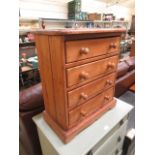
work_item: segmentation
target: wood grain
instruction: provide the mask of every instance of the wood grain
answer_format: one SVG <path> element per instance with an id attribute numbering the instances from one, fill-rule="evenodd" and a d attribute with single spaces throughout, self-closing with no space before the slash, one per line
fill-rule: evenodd
<path id="1" fill-rule="evenodd" d="M 72 62 L 70 63 L 66 63 L 65 66 L 66 70 L 68 68 L 70 68 L 82 65 L 88 63 L 99 60 L 106 58 L 112 57 L 113 56 L 118 55 L 118 50 L 117 52 L 109 53 L 108 53 L 104 55 L 97 56 L 89 58 L 90 59 L 85 59 L 77 61 Z"/>
<path id="2" fill-rule="evenodd" d="M 57 113 L 57 123 L 62 127 L 65 129 L 69 128 L 68 127 L 67 106 L 67 101 L 65 93 L 66 79 L 65 75 L 64 62 L 65 58 L 64 57 L 64 38 L 60 36 L 50 36 L 49 38 L 50 50 L 51 56 L 50 54 L 52 66 L 53 79 L 54 89 L 55 105 Z"/>
<path id="3" fill-rule="evenodd" d="M 119 36 L 123 33 L 121 32 L 107 33 L 108 32 L 104 33 L 88 33 L 87 35 L 87 33 L 80 35 L 82 34 L 69 35 L 65 35 L 65 41 L 81 40 L 89 39 L 93 39 L 91 38 L 96 39 L 102 38 L 115 37 L 121 37 Z"/>
<path id="4" fill-rule="evenodd" d="M 72 127 L 80 121 L 84 119 L 97 110 L 103 106 L 108 102 L 112 100 L 113 95 L 114 91 L 113 87 L 101 93 L 95 97 L 89 100 L 85 103 L 69 112 L 69 126 Z"/>
<path id="5" fill-rule="evenodd" d="M 118 56 L 115 56 L 105 59 L 97 61 L 90 63 L 88 63 L 84 65 L 79 66 L 68 69 L 67 70 L 67 86 L 69 87 L 76 84 L 81 83 L 83 84 L 87 82 L 93 80 L 91 79 L 99 75 L 109 73 L 115 71 L 117 67 Z M 110 62 L 111 63 L 115 66 L 112 67 L 109 67 Z"/>
<path id="6" fill-rule="evenodd" d="M 120 38 L 118 37 L 113 37 L 111 38 L 93 39 L 86 40 L 74 41 L 67 41 L 66 44 L 66 61 L 67 63 L 75 61 L 79 61 L 80 60 L 89 58 L 105 54 L 109 53 L 118 52 L 116 53 L 120 52 L 118 51 L 120 44 Z M 114 45 L 115 47 L 111 46 Z M 86 51 L 87 50 L 89 51 Z"/>
<path id="7" fill-rule="evenodd" d="M 32 33 L 38 34 L 53 35 L 72 35 L 81 34 L 79 35 L 84 34 L 91 34 L 106 33 L 104 34 L 108 33 L 110 34 L 111 33 L 121 33 L 126 32 L 126 29 L 122 28 L 99 28 L 101 29 L 95 28 L 65 28 L 63 29 L 46 30 L 39 30 Z"/>
<path id="8" fill-rule="evenodd" d="M 61 139 L 63 143 L 67 143 L 73 139 L 79 132 L 83 130 L 90 125 L 100 117 L 106 112 L 111 109 L 116 105 L 116 101 L 117 100 L 113 99 L 111 101 L 106 104 L 98 110 L 96 111 L 88 117 L 82 121 L 72 128 L 66 131 L 67 130 L 64 130 L 50 118 L 49 114 L 45 111 L 44 112 L 44 117 L 46 121 L 51 127 L 55 132 Z"/>
<path id="9" fill-rule="evenodd" d="M 49 45 L 48 36 L 42 35 L 35 35 L 36 44 L 37 50 L 39 61 L 39 65 L 41 78 L 43 93 L 44 100 L 45 104 L 45 108 L 49 114 L 52 118 L 52 119 L 56 120 L 56 110 L 54 96 L 54 91 L 55 91 L 53 87 L 52 69 L 51 65 L 52 67 L 50 56 L 50 52 Z"/>
<path id="10" fill-rule="evenodd" d="M 89 99 L 93 97 L 102 91 L 107 89 L 113 86 L 114 86 L 116 73 L 113 73 L 109 75 L 98 79 L 92 82 L 80 87 L 68 92 L 68 105 L 69 109 L 71 109 L 85 102 Z M 85 99 L 82 95 L 83 93 L 86 97 Z"/>
<path id="11" fill-rule="evenodd" d="M 87 127 L 97 119 L 105 112 L 114 106 L 116 102 L 114 98 L 113 99 L 115 87 L 116 71 L 118 60 L 120 36 L 126 30 L 122 29 L 65 29 L 63 30 L 53 30 L 39 31 L 35 33 L 36 45 L 38 51 L 39 65 L 43 88 L 43 94 L 45 106 L 44 118 L 47 122 L 53 129 L 58 135 L 64 143 L 66 143 L 71 140 L 74 136 Z M 81 52 L 87 55 L 80 58 L 77 58 L 77 55 L 82 47 Z M 114 47 L 115 43 L 117 45 Z"/>

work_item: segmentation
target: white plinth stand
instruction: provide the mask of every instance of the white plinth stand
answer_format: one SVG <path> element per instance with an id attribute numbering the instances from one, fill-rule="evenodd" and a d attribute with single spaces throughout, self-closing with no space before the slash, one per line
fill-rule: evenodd
<path id="1" fill-rule="evenodd" d="M 43 155 L 86 155 L 89 151 L 89 154 L 96 155 L 120 155 L 122 151 L 122 148 L 124 137 L 126 133 L 126 129 L 128 122 L 128 115 L 131 110 L 134 107 L 124 102 L 117 99 L 117 103 L 116 106 L 107 112 L 101 117 L 97 120 L 91 125 L 85 129 L 80 133 L 72 140 L 67 144 L 64 144 L 55 133 L 44 120 L 42 114 L 36 115 L 38 116 L 33 117 L 33 119 L 37 127 Z"/>

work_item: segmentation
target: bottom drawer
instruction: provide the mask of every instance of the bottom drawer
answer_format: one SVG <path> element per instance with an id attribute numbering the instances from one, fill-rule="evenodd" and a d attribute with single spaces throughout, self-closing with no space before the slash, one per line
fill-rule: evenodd
<path id="1" fill-rule="evenodd" d="M 107 103 L 112 100 L 114 92 L 114 87 L 111 88 L 97 95 L 96 97 L 92 98 L 83 104 L 78 107 L 74 109 L 69 112 L 69 127 L 71 127 L 75 124 L 81 121 L 94 112 Z"/>
<path id="2" fill-rule="evenodd" d="M 126 133 L 126 129 L 128 121 L 125 121 L 127 122 L 123 122 L 125 123 L 118 129 L 105 141 L 105 139 L 103 139 L 96 145 L 92 151 L 93 153 L 93 155 L 119 155 L 119 152 L 122 148 L 123 143 L 125 134 Z M 118 152 L 117 150 L 118 148 Z"/>

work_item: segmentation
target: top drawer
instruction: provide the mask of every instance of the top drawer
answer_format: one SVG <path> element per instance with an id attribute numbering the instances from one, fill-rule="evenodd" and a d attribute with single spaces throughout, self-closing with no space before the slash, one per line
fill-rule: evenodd
<path id="1" fill-rule="evenodd" d="M 115 52 L 119 52 L 120 42 L 120 38 L 118 37 L 114 37 L 110 38 L 94 39 L 85 40 L 71 41 L 67 41 L 66 44 L 66 61 L 67 63 L 75 61 L 79 61 L 80 60 L 97 56 L 109 53 Z"/>

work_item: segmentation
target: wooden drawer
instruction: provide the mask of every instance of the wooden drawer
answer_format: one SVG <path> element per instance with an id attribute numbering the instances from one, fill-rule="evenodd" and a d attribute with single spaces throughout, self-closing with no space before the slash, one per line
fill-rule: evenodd
<path id="1" fill-rule="evenodd" d="M 66 44 L 66 61 L 67 63 L 80 60 L 97 56 L 109 53 L 116 52 L 116 53 L 119 52 L 120 42 L 120 38 L 118 37 L 113 37 L 111 38 L 93 39 L 86 40 L 74 41 L 67 41 Z"/>
<path id="2" fill-rule="evenodd" d="M 72 108 L 86 101 L 92 97 L 96 95 L 102 91 L 109 88 L 114 85 L 115 81 L 115 77 L 116 73 L 113 73 L 109 75 L 96 80 L 92 82 L 80 87 L 73 90 L 69 92 L 68 93 L 68 104 L 69 108 Z"/>
<path id="3" fill-rule="evenodd" d="M 99 109 L 99 108 L 103 106 L 111 100 L 113 96 L 114 92 L 114 88 L 113 87 L 101 93 L 95 97 L 89 100 L 85 103 L 76 108 L 69 112 L 69 125 L 70 127 L 74 125 L 76 123 L 84 119 L 92 113 Z"/>
<path id="4" fill-rule="evenodd" d="M 105 74 L 110 73 L 116 70 L 117 66 L 118 56 L 114 56 L 112 57 L 96 61 L 83 65 L 75 67 L 68 69 L 67 70 L 67 83 L 68 87 L 69 87 L 76 84 L 83 83 L 93 80 L 96 77 L 100 75 L 104 75 Z"/>

